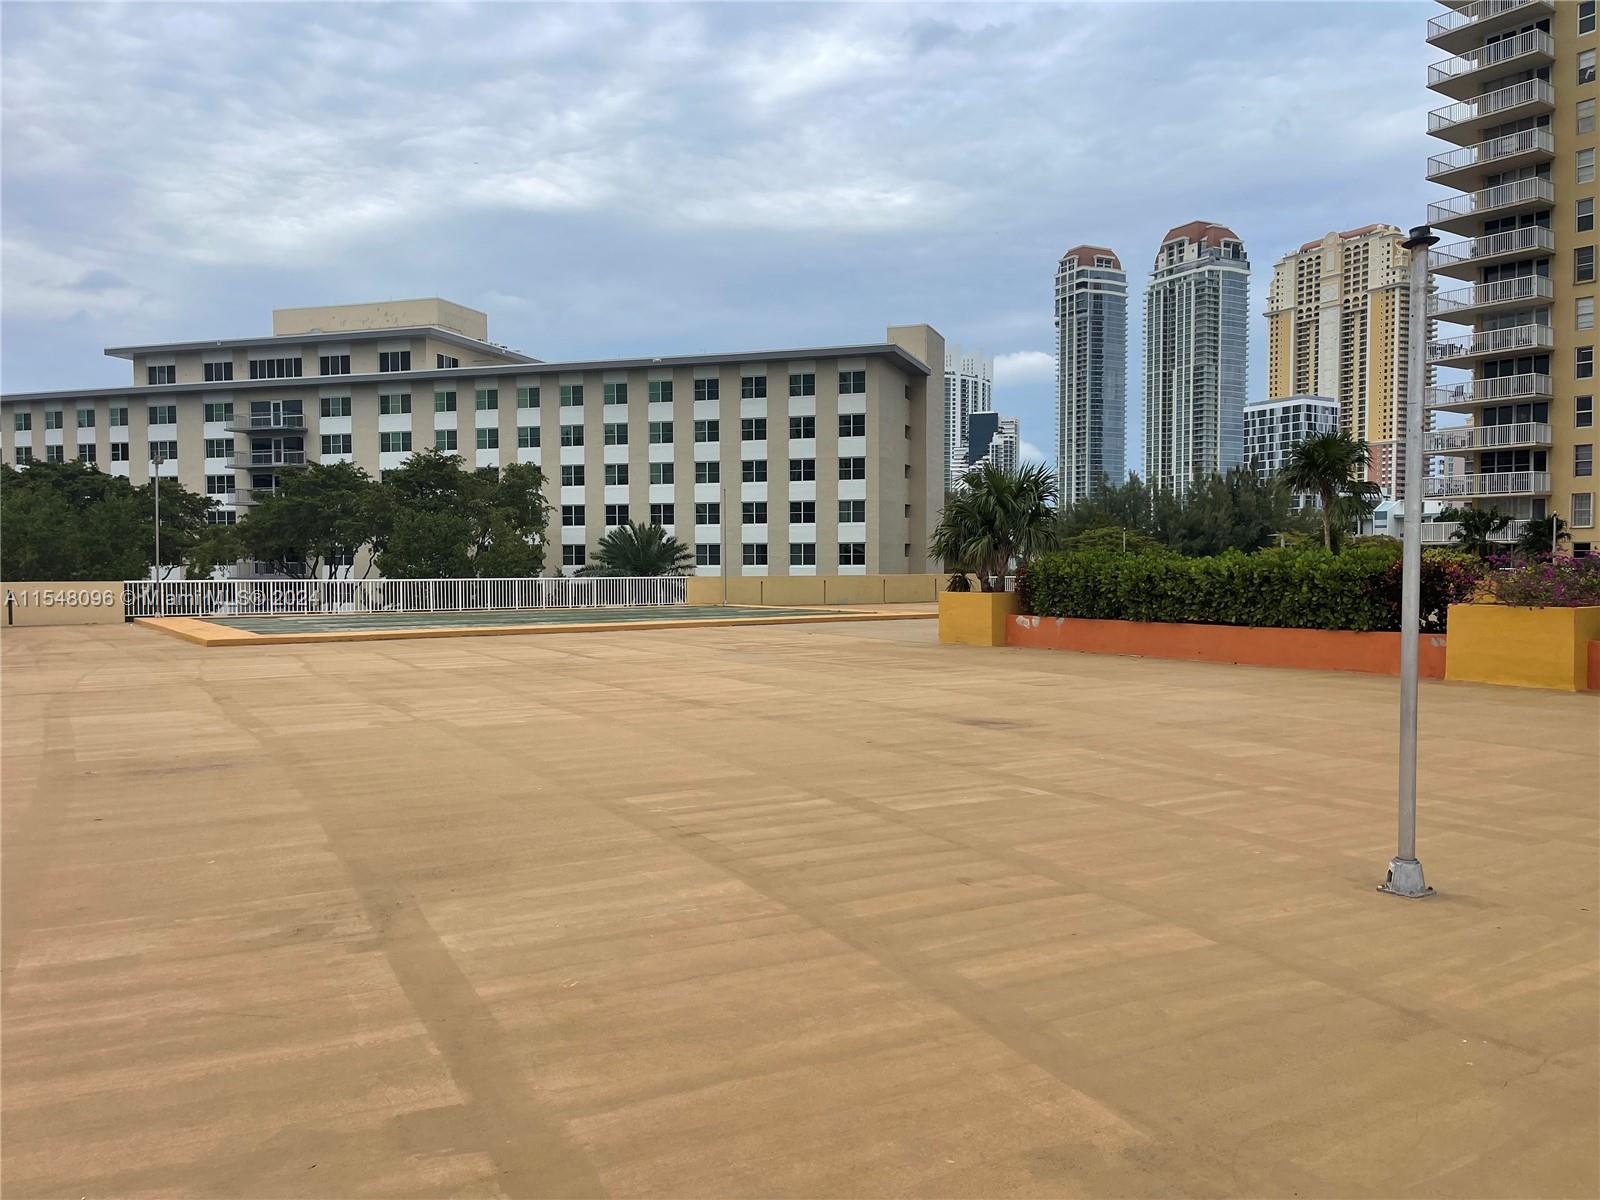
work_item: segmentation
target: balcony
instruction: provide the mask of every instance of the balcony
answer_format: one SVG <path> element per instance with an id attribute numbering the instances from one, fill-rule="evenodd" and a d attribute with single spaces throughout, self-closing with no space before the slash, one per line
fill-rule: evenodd
<path id="1" fill-rule="evenodd" d="M 1435 365 L 1465 368 L 1482 359 L 1509 355 L 1521 352 L 1548 351 L 1553 348 L 1553 330 L 1550 326 L 1529 324 L 1499 329 L 1487 330 L 1431 341 L 1428 347 L 1428 360 Z"/>
<path id="2" fill-rule="evenodd" d="M 264 499 L 278 495 L 281 489 L 277 487 L 254 487 L 246 488 L 242 487 L 235 490 L 235 507 L 249 506 L 260 502 Z"/>
<path id="3" fill-rule="evenodd" d="M 1548 162 L 1554 159 L 1554 136 L 1548 128 L 1534 128 L 1505 135 L 1429 158 L 1427 165 L 1428 181 L 1452 187 L 1469 187 L 1480 180 L 1483 173 L 1488 170 L 1503 171 L 1538 162 Z"/>
<path id="4" fill-rule="evenodd" d="M 1529 257 L 1551 254 L 1554 250 L 1554 236 L 1551 229 L 1540 226 L 1528 226 L 1436 247 L 1430 254 L 1430 270 L 1436 274 L 1471 280 L 1477 280 L 1480 268 L 1487 265 Z"/>
<path id="5" fill-rule="evenodd" d="M 1548 178 L 1528 178 L 1494 186 L 1477 192 L 1461 194 L 1428 206 L 1429 224 L 1452 233 L 1469 234 L 1476 232 L 1482 221 L 1491 216 L 1503 217 L 1550 208 L 1554 202 L 1553 185 Z"/>
<path id="6" fill-rule="evenodd" d="M 1432 478 L 1425 481 L 1425 497 L 1441 499 L 1462 499 L 1548 495 L 1551 490 L 1551 478 L 1549 472 L 1515 471 L 1498 473 L 1452 476 Z"/>
<path id="7" fill-rule="evenodd" d="M 1476 379 L 1453 385 L 1428 387 L 1425 394 L 1425 407 L 1433 410 L 1471 412 L 1478 406 L 1526 399 L 1530 401 L 1550 398 L 1552 394 L 1552 379 L 1548 374 L 1525 373 L 1516 375 Z"/>
<path id="8" fill-rule="evenodd" d="M 306 421 L 303 413 L 294 413 L 285 412 L 273 414 L 253 414 L 236 417 L 226 423 L 226 429 L 235 432 L 254 432 L 302 430 L 306 428 Z"/>
<path id="9" fill-rule="evenodd" d="M 1546 276 L 1526 275 L 1435 294 L 1429 297 L 1428 315 L 1456 323 L 1470 323 L 1482 313 L 1502 308 L 1533 305 L 1551 301 L 1553 294 L 1552 281 Z"/>
<path id="10" fill-rule="evenodd" d="M 1555 10 L 1554 0 L 1476 0 L 1428 21 L 1425 41 L 1446 53 L 1460 55 L 1484 43 L 1486 39 L 1549 15 Z"/>
<path id="11" fill-rule="evenodd" d="M 1552 428 L 1546 423 L 1523 422 L 1506 425 L 1470 426 L 1436 430 L 1425 435 L 1424 448 L 1426 453 L 1438 455 L 1471 454 L 1486 450 L 1529 448 L 1548 448 L 1552 443 Z"/>
<path id="12" fill-rule="evenodd" d="M 1448 521 L 1425 521 L 1421 523 L 1422 541 L 1423 546 L 1437 546 L 1450 545 L 1455 541 L 1454 534 L 1460 527 L 1459 522 Z M 1520 520 L 1513 520 L 1502 529 L 1490 534 L 1490 540 L 1499 543 L 1513 543 L 1519 539 L 1528 522 Z"/>
<path id="13" fill-rule="evenodd" d="M 1428 88 L 1458 101 L 1471 100 L 1482 92 L 1482 83 L 1497 77 L 1550 64 L 1554 59 L 1554 40 L 1548 32 L 1532 28 L 1513 37 L 1482 45 L 1459 55 L 1431 65 L 1428 69 Z"/>
<path id="14" fill-rule="evenodd" d="M 224 468 L 232 470 L 272 471 L 302 467 L 306 465 L 305 451 L 282 450 L 271 452 L 253 452 L 246 457 L 238 457 L 227 461 Z"/>
<path id="15" fill-rule="evenodd" d="M 1472 99 L 1433 110 L 1428 115 L 1428 131 L 1431 135 L 1459 145 L 1471 145 L 1482 140 L 1482 130 L 1485 126 L 1506 124 L 1525 117 L 1552 112 L 1555 106 L 1555 92 L 1552 84 L 1545 80 L 1531 78 Z"/>

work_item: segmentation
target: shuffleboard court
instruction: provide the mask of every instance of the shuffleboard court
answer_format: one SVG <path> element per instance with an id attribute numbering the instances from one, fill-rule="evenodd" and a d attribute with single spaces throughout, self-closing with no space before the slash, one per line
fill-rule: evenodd
<path id="1" fill-rule="evenodd" d="M 212 623 L 244 631 L 267 635 L 294 632 L 328 632 L 450 628 L 483 628 L 517 626 L 610 624 L 620 622 L 703 620 L 736 620 L 742 617 L 790 617 L 839 615 L 840 610 L 714 606 L 659 605 L 594 608 L 553 608 L 486 611 L 326 613 L 313 614 L 232 616 L 208 618 Z"/>

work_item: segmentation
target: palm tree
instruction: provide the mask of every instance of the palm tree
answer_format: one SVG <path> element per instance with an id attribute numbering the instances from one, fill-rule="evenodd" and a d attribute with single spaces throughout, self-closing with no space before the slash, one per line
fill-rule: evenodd
<path id="1" fill-rule="evenodd" d="M 1566 531 L 1566 522 L 1558 516 L 1553 515 L 1527 520 L 1516 544 L 1518 550 L 1530 555 L 1554 553 L 1558 541 L 1570 540 L 1570 536 Z"/>
<path id="2" fill-rule="evenodd" d="M 1281 480 L 1294 491 L 1315 495 L 1320 503 L 1324 545 L 1331 553 L 1335 548 L 1335 526 L 1343 527 L 1374 510 L 1380 496 L 1378 486 L 1362 478 L 1372 460 L 1367 443 L 1340 430 L 1311 436 L 1298 443 L 1291 449 L 1286 464 L 1279 472 Z"/>
<path id="3" fill-rule="evenodd" d="M 1510 518 L 1501 514 L 1496 509 L 1462 508 L 1449 508 L 1439 515 L 1442 521 L 1456 522 L 1458 526 L 1451 536 L 1461 550 L 1481 558 L 1489 556 L 1494 550 L 1493 534 L 1505 528 Z"/>
<path id="4" fill-rule="evenodd" d="M 610 576 L 641 577 L 684 574 L 692 567 L 694 555 L 691 549 L 666 532 L 661 525 L 629 523 L 615 528 L 601 538 L 593 558 L 578 574 L 588 576 Z"/>
<path id="5" fill-rule="evenodd" d="M 1057 531 L 1052 504 L 1056 496 L 1056 480 L 1045 467 L 1035 464 L 1011 470 L 986 462 L 970 472 L 947 497 L 943 513 L 930 541 L 930 553 L 941 559 L 948 570 L 977 573 L 983 592 L 1001 591 L 1012 559 L 1024 564 L 1031 556 L 1056 545 Z"/>

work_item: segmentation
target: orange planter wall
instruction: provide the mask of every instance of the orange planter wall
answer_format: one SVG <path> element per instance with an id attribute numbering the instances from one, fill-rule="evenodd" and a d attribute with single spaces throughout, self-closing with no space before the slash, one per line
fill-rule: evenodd
<path id="1" fill-rule="evenodd" d="M 1006 630 L 1007 646 L 1307 669 L 1341 670 L 1397 675 L 1399 667 L 1399 634 L 1117 621 L 1024 616 L 1013 616 Z M 1419 643 L 1419 675 L 1424 678 L 1444 678 L 1445 636 L 1425 633 Z"/>

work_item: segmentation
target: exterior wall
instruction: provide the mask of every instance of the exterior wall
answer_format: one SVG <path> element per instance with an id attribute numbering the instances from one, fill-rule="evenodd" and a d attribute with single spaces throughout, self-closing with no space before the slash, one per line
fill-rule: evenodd
<path id="1" fill-rule="evenodd" d="M 940 574 L 879 574 L 859 576 L 828 575 L 755 578 L 734 578 L 727 580 L 727 603 L 734 604 L 797 606 L 871 603 L 931 603 L 946 588 L 947 576 Z M 724 581 L 719 578 L 701 576 L 687 581 L 687 603 L 691 605 L 723 604 Z"/>
<path id="2" fill-rule="evenodd" d="M 282 336 L 318 332 L 327 333 L 342 330 L 366 330 L 391 327 L 438 326 L 481 341 L 487 341 L 488 321 L 486 314 L 439 298 L 422 299 L 343 305 L 277 309 L 273 311 L 273 335 Z"/>
<path id="3" fill-rule="evenodd" d="M 125 616 L 124 590 L 122 581 L 6 581 L 0 589 L 0 604 L 5 610 L 0 622 L 9 627 L 109 624 L 123 623 Z"/>
<path id="4" fill-rule="evenodd" d="M 1254 466 L 1260 479 L 1269 479 L 1285 465 L 1290 450 L 1304 438 L 1338 429 L 1341 410 L 1337 401 L 1326 397 L 1302 396 L 1253 403 L 1245 408 L 1245 461 Z"/>
<path id="5" fill-rule="evenodd" d="M 911 469 L 906 498 L 912 509 L 904 530 L 911 552 L 902 558 L 902 571 L 913 574 L 939 570 L 940 564 L 926 553 L 929 539 L 942 514 L 945 488 L 942 470 L 933 470 L 933 464 L 947 463 L 949 450 L 945 442 L 941 408 L 935 397 L 936 375 L 906 377 L 903 387 L 910 392 L 904 419 L 911 432 L 907 457 Z M 888 340 L 930 367 L 944 359 L 944 338 L 927 324 L 889 327 Z"/>
<path id="6" fill-rule="evenodd" d="M 1056 471 L 1063 504 L 1098 494 L 1103 480 L 1118 486 L 1126 476 L 1125 447 L 1127 320 L 1127 278 L 1117 257 L 1106 248 L 1078 247 L 1064 255 L 1057 269 L 1055 291 L 1055 319 L 1057 335 Z"/>

